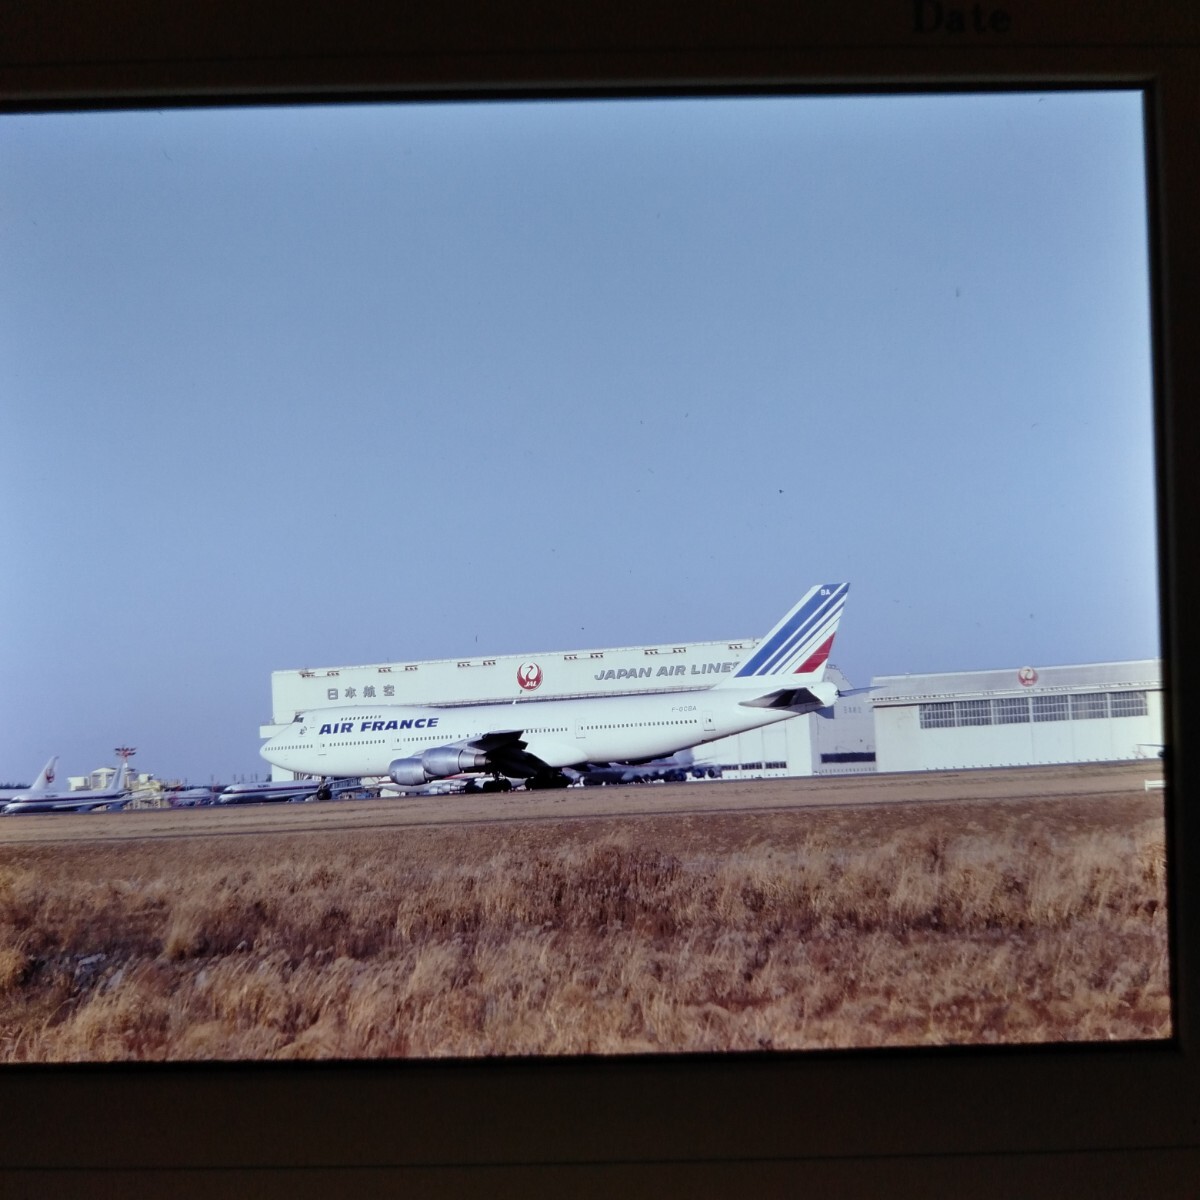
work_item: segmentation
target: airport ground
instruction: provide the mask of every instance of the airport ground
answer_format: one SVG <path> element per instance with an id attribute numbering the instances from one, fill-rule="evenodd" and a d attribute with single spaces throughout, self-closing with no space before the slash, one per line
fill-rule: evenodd
<path id="1" fill-rule="evenodd" d="M 5 818 L 0 824 L 0 1056 L 4 1061 L 613 1053 L 1156 1038 L 1170 1034 L 1163 798 L 1160 763 L 1149 762 L 916 775 L 704 783 L 295 805 Z"/>
<path id="2" fill-rule="evenodd" d="M 210 806 L 187 809 L 143 809 L 112 812 L 37 814 L 0 818 L 0 848 L 8 844 L 151 839 L 216 835 L 382 830 L 401 827 L 530 821 L 657 817 L 673 814 L 713 814 L 813 808 L 928 803 L 967 796 L 974 800 L 1057 798 L 1145 790 L 1145 780 L 1162 780 L 1162 762 L 1148 759 L 1106 764 L 1075 764 L 981 770 L 741 780 L 711 780 L 525 792 L 419 796 L 317 803 Z"/>

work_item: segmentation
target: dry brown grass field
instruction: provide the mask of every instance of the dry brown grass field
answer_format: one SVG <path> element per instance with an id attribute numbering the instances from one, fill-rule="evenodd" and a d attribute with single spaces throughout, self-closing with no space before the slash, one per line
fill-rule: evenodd
<path id="1" fill-rule="evenodd" d="M 0 1060 L 21 1061 L 606 1054 L 1161 1038 L 1170 1032 L 1162 792 L 907 804 L 337 830 L 0 845 Z M 90 818 L 113 829 L 134 815 Z"/>

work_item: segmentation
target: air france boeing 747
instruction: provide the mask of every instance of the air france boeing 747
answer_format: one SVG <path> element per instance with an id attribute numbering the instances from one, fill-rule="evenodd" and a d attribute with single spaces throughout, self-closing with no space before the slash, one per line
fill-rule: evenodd
<path id="1" fill-rule="evenodd" d="M 840 693 L 823 675 L 849 588 L 845 583 L 815 585 L 732 673 L 707 689 L 640 695 L 433 707 L 379 705 L 320 709 L 298 714 L 293 723 L 265 743 L 260 753 L 270 763 L 295 772 L 325 776 L 388 776 L 398 785 L 413 786 L 464 773 L 490 774 L 494 781 L 523 777 L 528 788 L 563 787 L 569 782 L 562 768 L 583 769 L 587 764 L 646 761 L 833 705 Z"/>

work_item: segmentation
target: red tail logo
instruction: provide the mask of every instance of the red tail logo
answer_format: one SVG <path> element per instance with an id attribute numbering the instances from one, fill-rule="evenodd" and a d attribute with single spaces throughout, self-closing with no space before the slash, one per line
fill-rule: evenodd
<path id="1" fill-rule="evenodd" d="M 542 668 L 535 662 L 528 662 L 519 666 L 517 672 L 517 682 L 523 690 L 531 691 L 537 689 L 542 682 L 543 678 Z"/>

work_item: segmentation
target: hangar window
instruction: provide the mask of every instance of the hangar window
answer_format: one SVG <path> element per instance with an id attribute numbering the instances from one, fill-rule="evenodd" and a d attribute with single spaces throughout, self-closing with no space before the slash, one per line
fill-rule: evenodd
<path id="1" fill-rule="evenodd" d="M 1145 716 L 1148 712 L 1147 695 L 1145 691 L 1129 691 L 1111 694 L 1111 708 L 1113 717 Z"/>
<path id="2" fill-rule="evenodd" d="M 989 700 L 984 699 L 955 701 L 955 714 L 957 726 L 978 726 L 991 724 L 991 705 Z"/>
<path id="3" fill-rule="evenodd" d="M 1090 693 L 1070 696 L 1070 707 L 1072 719 L 1102 719 L 1108 717 L 1108 698 L 1106 693 Z"/>
<path id="4" fill-rule="evenodd" d="M 955 726 L 954 702 L 937 702 L 937 703 L 920 704 L 920 728 L 925 729 L 951 727 Z"/>
<path id="5" fill-rule="evenodd" d="M 996 698 L 993 702 L 993 721 L 997 724 L 1026 723 L 1030 721 L 1029 697 L 1025 696 Z"/>
<path id="6" fill-rule="evenodd" d="M 1069 715 L 1068 698 L 1064 695 L 1042 695 L 1032 697 L 1033 721 L 1040 722 L 1067 720 Z"/>

